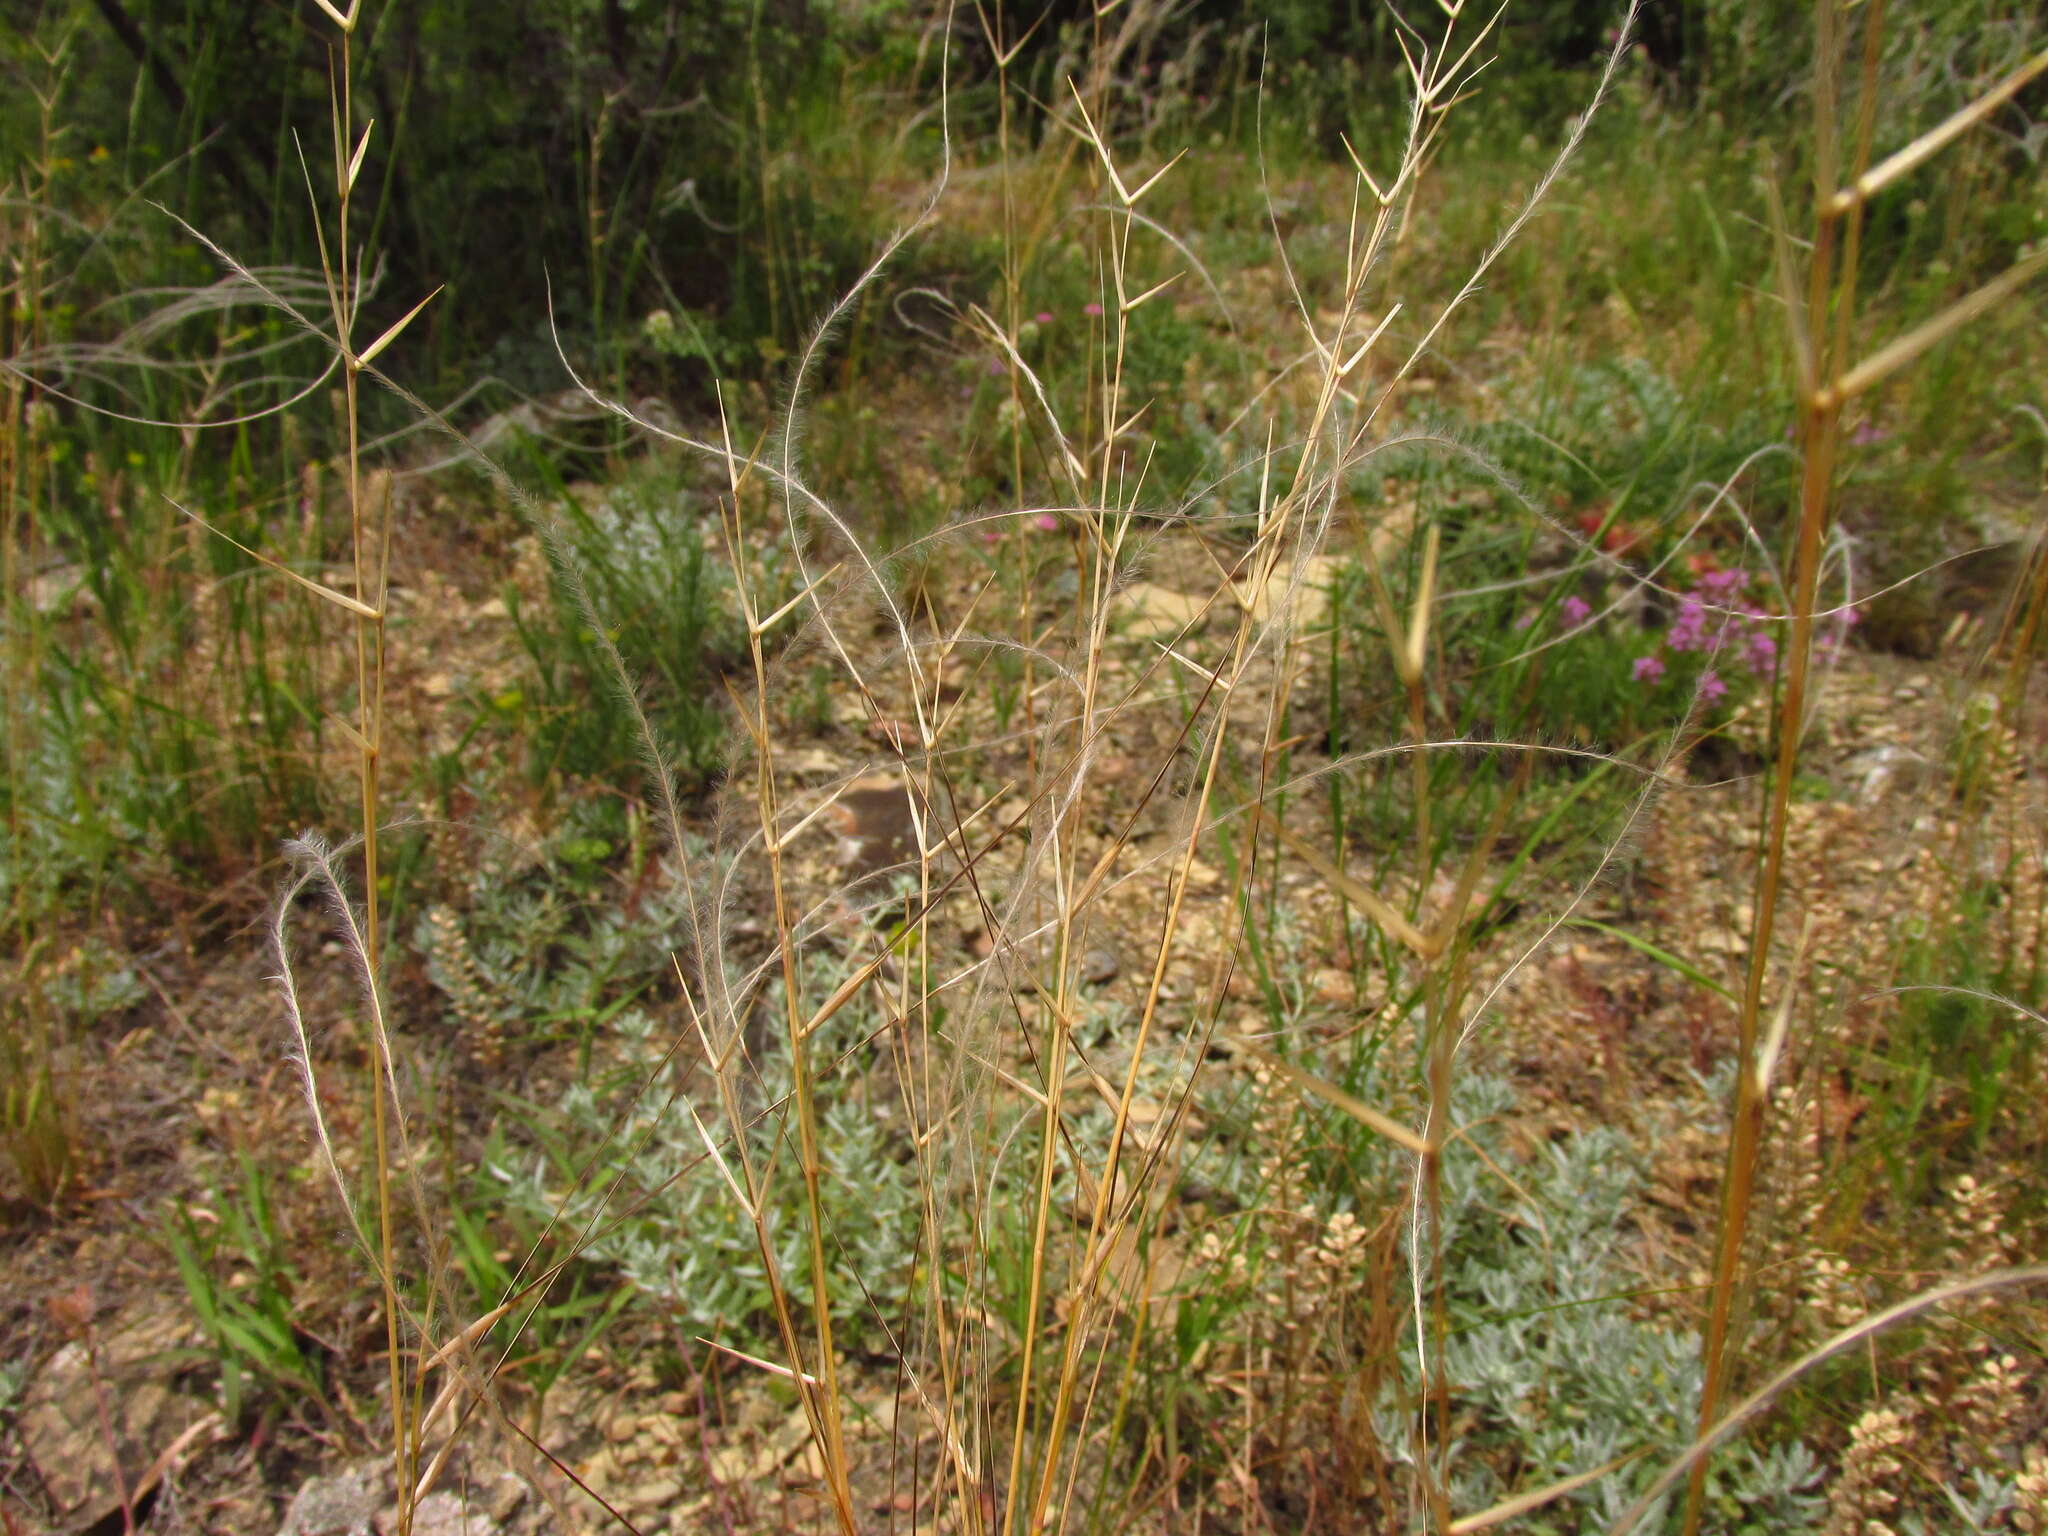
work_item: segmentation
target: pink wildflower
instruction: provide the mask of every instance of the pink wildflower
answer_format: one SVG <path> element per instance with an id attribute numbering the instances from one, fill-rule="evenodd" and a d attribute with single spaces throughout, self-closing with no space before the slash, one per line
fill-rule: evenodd
<path id="1" fill-rule="evenodd" d="M 1751 671 L 1758 675 L 1767 675 L 1774 669 L 1777 650 L 1776 640 L 1769 634 L 1759 629 L 1749 633 L 1746 640 L 1745 660 Z"/>
<path id="2" fill-rule="evenodd" d="M 1091 301 L 1083 305 L 1083 314 L 1092 317 L 1101 317 L 1105 311 L 1099 302 Z"/>
<path id="3" fill-rule="evenodd" d="M 1059 517 L 1050 511 L 1038 513 L 1034 519 L 1035 526 L 1042 531 L 1049 532 L 1057 531 L 1060 525 Z"/>
<path id="4" fill-rule="evenodd" d="M 1633 665 L 1633 676 L 1636 681 L 1643 683 L 1653 683 L 1662 678 L 1666 671 L 1665 663 L 1657 655 L 1647 655 L 1636 659 Z"/>
<path id="5" fill-rule="evenodd" d="M 1560 612 L 1567 624 L 1576 627 L 1584 623 L 1591 613 L 1590 604 L 1576 594 L 1565 597 L 1560 606 Z"/>
<path id="6" fill-rule="evenodd" d="M 1052 323 L 1054 316 L 1050 311 L 1040 311 L 1034 317 L 1035 323 L 1042 326 Z"/>
<path id="7" fill-rule="evenodd" d="M 1689 594 L 1681 599 L 1679 611 L 1668 628 L 1667 642 L 1672 649 L 1680 651 L 1706 650 L 1706 609 L 1697 596 Z"/>
<path id="8" fill-rule="evenodd" d="M 1698 683 L 1698 693 L 1703 702 L 1712 703 L 1724 697 L 1728 691 L 1726 683 L 1720 678 L 1716 672 L 1710 669 L 1703 673 Z"/>

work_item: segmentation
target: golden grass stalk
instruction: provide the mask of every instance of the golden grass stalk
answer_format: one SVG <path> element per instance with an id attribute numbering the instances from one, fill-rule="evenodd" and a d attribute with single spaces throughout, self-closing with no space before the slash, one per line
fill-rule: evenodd
<path id="1" fill-rule="evenodd" d="M 331 75 L 330 105 L 336 203 L 334 248 L 330 256 L 322 233 L 322 256 L 336 343 L 343 358 L 346 430 L 346 492 L 350 518 L 352 572 L 359 606 L 371 591 L 374 560 L 379 600 L 353 615 L 357 704 L 355 733 L 362 842 L 364 916 L 361 928 L 361 957 L 374 1017 L 380 984 L 379 796 L 385 635 L 382 612 L 383 563 L 371 547 L 375 535 L 363 489 L 359 405 L 359 368 L 351 343 L 360 293 L 351 276 L 351 196 L 369 131 L 352 155 L 352 41 L 358 9 L 338 13 L 327 0 L 319 1 L 341 32 Z M 397 1104 L 387 1102 L 385 1086 L 396 1081 L 387 1038 L 380 1027 L 373 1031 L 371 1081 L 378 1244 L 385 1324 L 394 1481 L 399 1492 L 399 1536 L 410 1536 L 415 1450 L 401 1337 L 396 1255 L 396 1221 L 391 1200 L 390 1117 Z M 389 507 L 379 545 L 388 550 Z M 308 174 L 309 202 L 318 216 Z"/>
<path id="2" fill-rule="evenodd" d="M 374 119 L 354 128 L 352 41 L 360 13 L 360 0 L 344 11 L 317 0 L 340 34 L 331 54 L 330 124 L 336 222 L 331 248 L 302 148 L 299 156 L 318 238 L 332 329 L 331 341 L 343 373 L 353 596 L 285 571 L 352 618 L 357 718 L 345 731 L 356 749 L 363 887 L 362 917 L 357 921 L 325 847 L 308 841 L 298 845 L 349 930 L 348 948 L 358 961 L 371 1023 L 369 1089 L 372 1106 L 376 1221 L 374 1248 L 384 1311 L 394 1478 L 399 1492 L 399 1536 L 409 1536 L 414 1505 L 424 1370 L 408 1375 L 400 1323 L 409 1309 L 400 1301 L 391 1145 L 406 1138 L 404 1111 L 381 1000 L 380 843 L 380 787 L 385 675 L 385 622 L 392 516 L 389 476 L 367 486 L 361 457 L 360 377 L 423 309 L 431 293 L 361 350 L 352 342 L 364 286 L 352 259 L 351 198 L 367 155 Z M 293 998 L 291 1008 L 311 1099 L 315 1099 L 302 1022 Z M 432 1331 L 432 1277 L 422 1331 Z M 339 1170 L 329 1149 L 326 1160 L 339 1188 Z M 275 570 L 281 564 L 245 550 Z M 404 1163 L 417 1183 L 412 1157 Z M 277 936 L 283 962 L 281 916 Z"/>
<path id="3" fill-rule="evenodd" d="M 1827 200 L 1826 211 L 1829 217 L 1841 217 L 1858 203 L 1867 203 L 1883 189 L 1935 155 L 1975 125 L 1980 124 L 2048 68 L 2048 50 L 2042 50 L 1998 84 L 1936 126 L 1856 177 Z"/>
<path id="4" fill-rule="evenodd" d="M 1785 843 L 1807 712 L 1818 577 L 1833 510 L 1832 493 L 1843 405 L 2012 293 L 2043 265 L 2038 256 L 2021 264 L 1859 363 L 1851 363 L 1862 212 L 1869 198 L 1904 170 L 1933 154 L 2017 89 L 2014 77 L 1876 169 L 1866 172 L 1877 107 L 1877 74 L 1884 17 L 1883 0 L 1875 0 L 1864 10 L 1861 90 L 1848 189 L 1839 188 L 1836 113 L 1843 49 L 1836 6 L 1816 0 L 1815 228 L 1801 294 L 1775 188 L 1770 203 L 1781 295 L 1788 319 L 1799 387 L 1799 428 L 1802 468 L 1784 678 L 1774 725 L 1774 759 L 1762 812 L 1765 830 L 1738 1022 L 1736 1086 L 1703 1348 L 1704 1370 L 1699 1419 L 1702 1443 L 1684 1465 L 1689 1474 L 1684 1523 L 1687 1536 L 1698 1531 L 1715 1424 L 1730 1375 L 1728 1353 L 1742 1289 L 1742 1258 L 1765 1129 L 1769 1067 L 1778 1047 L 1762 1033 L 1764 998 L 1785 871 Z M 2044 68 L 2046 56 L 2030 63 L 2021 75 Z M 1796 960 L 1782 986 L 1795 986 Z"/>

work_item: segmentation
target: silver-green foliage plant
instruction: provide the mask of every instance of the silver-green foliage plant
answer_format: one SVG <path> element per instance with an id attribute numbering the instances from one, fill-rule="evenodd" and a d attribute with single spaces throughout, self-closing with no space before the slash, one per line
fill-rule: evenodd
<path id="1" fill-rule="evenodd" d="M 614 1151 L 591 1187 L 618 1186 L 581 1253 L 585 1260 L 610 1265 L 691 1330 L 748 1347 L 764 1338 L 773 1297 L 751 1226 L 733 1196 L 725 1172 L 739 1153 L 711 1102 L 700 1064 L 676 1049 L 669 1028 L 638 1008 L 614 1019 L 611 1049 L 624 1095 L 578 1083 L 555 1106 L 577 1157 L 609 1138 Z M 878 1023 L 869 1007 L 855 1004 L 828 1024 L 816 1042 L 825 1060 L 847 1060 L 849 1069 L 821 1081 L 818 1098 L 831 1177 L 826 1185 L 845 1320 L 857 1332 L 878 1317 L 894 1326 L 912 1292 L 920 1204 L 915 1172 L 909 1163 L 864 1056 L 887 1048 L 873 1041 Z M 786 1049 L 770 1040 L 753 1055 L 759 1098 L 745 1106 L 747 1147 L 757 1165 L 789 1172 L 790 1152 L 782 1147 L 790 1079 Z M 495 1170 L 513 1200 L 536 1215 L 581 1226 L 582 1202 L 559 1193 L 559 1181 L 576 1170 L 542 1155 L 523 1168 Z M 792 1274 L 807 1268 L 805 1232 L 783 1206 L 768 1212 L 781 1265 Z"/>
<path id="2" fill-rule="evenodd" d="M 1525 1482 L 1547 1482 L 1648 1453 L 1647 1458 L 1542 1511 L 1525 1530 L 1563 1533 L 1604 1530 L 1631 1500 L 1648 1471 L 1689 1446 L 1701 1379 L 1698 1335 L 1670 1319 L 1646 1314 L 1636 1297 L 1641 1275 L 1628 1263 L 1649 1149 L 1610 1126 L 1597 1126 L 1547 1145 L 1525 1163 L 1507 1164 L 1519 1189 L 1511 1190 L 1474 1155 L 1454 1157 L 1446 1165 L 1446 1280 L 1451 1318 L 1446 1370 L 1457 1391 L 1457 1421 L 1465 1426 L 1453 1456 L 1453 1488 L 1461 1507 L 1487 1507 L 1513 1491 L 1496 1470 L 1512 1464 Z M 1709 1488 L 1709 1529 L 1731 1532 L 1815 1529 L 1824 1513 L 1820 1462 L 1803 1442 L 1748 1443 L 1717 1468 Z M 1458 1119 L 1497 1163 L 1504 1151 L 1487 1128 L 1514 1105 L 1513 1089 L 1498 1080 L 1475 1076 L 1461 1089 Z"/>
<path id="3" fill-rule="evenodd" d="M 587 1235 L 581 1260 L 613 1268 L 683 1325 L 709 1336 L 758 1346 L 772 1298 L 751 1225 L 734 1201 L 723 1170 L 737 1154 L 703 1067 L 688 1021 L 666 1001 L 672 954 L 699 898 L 670 868 L 658 888 L 629 913 L 609 899 L 587 904 L 548 872 L 520 885 L 479 877 L 466 915 L 430 908 L 414 933 L 434 984 L 469 1037 L 503 1047 L 510 1033 L 548 1022 L 583 1039 L 588 1068 L 554 1099 L 528 1153 L 486 1168 L 524 1215 Z M 865 997 L 831 1021 L 811 1042 L 842 1069 L 821 1080 L 819 1100 L 831 1173 L 832 1225 L 848 1322 L 900 1319 L 911 1290 L 919 1215 L 916 1175 L 891 1125 L 892 1089 L 874 1064 L 889 1051 Z M 788 1150 L 778 1151 L 790 1085 L 786 1048 L 770 1037 L 752 1052 L 749 1102 L 744 1105 L 749 1152 L 761 1167 L 790 1168 Z M 778 1206 L 767 1214 L 784 1265 L 794 1273 L 805 1267 L 803 1230 Z M 823 955 L 809 961 L 813 984 L 827 992 L 838 979 Z M 773 982 L 758 1006 L 775 1007 Z"/>
<path id="4" fill-rule="evenodd" d="M 413 942 L 467 1049 L 497 1051 L 517 1037 L 528 1046 L 566 1037 L 590 1046 L 627 1008 L 669 976 L 669 951 L 688 919 L 694 898 L 668 865 L 650 875 L 637 902 L 622 904 L 612 890 L 593 895 L 578 885 L 587 870 L 576 860 L 507 843 L 483 859 L 468 881 L 463 906 L 429 905 L 414 922 Z M 571 835 L 557 840 L 553 853 L 581 854 L 589 839 Z"/>

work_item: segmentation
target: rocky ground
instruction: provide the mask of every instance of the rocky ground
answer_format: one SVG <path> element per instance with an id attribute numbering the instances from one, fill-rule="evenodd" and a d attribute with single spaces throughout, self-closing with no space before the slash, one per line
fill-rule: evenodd
<path id="1" fill-rule="evenodd" d="M 108 1025 L 82 1069 L 90 1175 L 56 1218 L 20 1221 L 4 1239 L 5 1438 L 0 1440 L 0 1526 L 8 1532 L 206 1531 L 252 1536 L 387 1536 L 397 1528 L 391 1466 L 372 1435 L 375 1372 L 338 1372 L 335 1411 L 227 1420 L 211 1353 L 159 1234 L 171 1203 L 205 1207 L 205 1186 L 188 1165 L 197 1151 L 300 1143 L 300 1109 L 257 936 L 181 921 L 163 935 L 121 934 L 148 996 Z M 1738 986 L 1757 831 L 1751 782 L 1761 727 L 1753 713 L 1731 728 L 1732 751 L 1692 769 L 1653 809 L 1636 849 L 1517 974 L 1481 1053 L 1520 1088 L 1515 1138 L 1536 1145 L 1564 1126 L 1687 1120 L 1701 1073 L 1729 1047 L 1728 1007 L 1622 934 L 1677 953 L 1723 986 Z M 602 1528 L 607 1507 L 635 1530 L 808 1529 L 822 1513 L 803 1417 L 743 1376 L 701 1377 L 686 1388 L 635 1359 L 662 1346 L 661 1324 L 631 1315 L 539 1402 L 513 1399 L 490 1421 L 469 1422 L 411 1525 L 417 1536 L 521 1536 Z M 1967 632 L 1931 662 L 1851 651 L 1823 683 L 1793 833 L 1796 875 L 1781 934 L 1804 932 L 1809 978 L 1883 977 L 1869 938 L 1901 909 L 1902 892 L 1931 890 L 1929 866 L 1953 812 L 1926 788 L 1941 779 L 1963 694 Z M 502 602 L 428 580 L 400 605 L 416 617 L 394 688 L 426 709 L 452 692 L 454 660 L 480 678 L 511 665 Z M 1703 1266 L 1720 1171 L 1717 1144 L 1704 1132 L 1661 1140 L 1645 1268 Z M 856 1382 L 855 1451 L 877 1519 L 925 1529 L 907 1435 L 896 1434 L 898 1385 L 880 1374 Z M 824 888 L 895 856 L 904 841 L 902 786 L 884 771 L 842 800 L 808 875 Z M 354 1275 L 311 1272 L 299 1309 L 331 1332 L 319 1341 L 335 1360 L 372 1359 L 383 1335 Z M 1197 574 L 1165 566 L 1122 595 L 1123 665 L 1199 612 Z M 1158 924 L 1154 904 L 1134 897 L 1094 934 L 1083 979 L 1097 989 L 1127 988 Z M 792 782 L 831 783 L 876 754 L 872 716 L 855 707 L 842 728 L 789 744 Z M 1170 721 L 1136 714 L 1104 762 L 1105 780 L 1129 775 L 1170 741 Z M 1542 929 L 1534 905 L 1528 917 L 1495 930 L 1474 971 L 1498 974 Z M 1226 910 L 1215 871 L 1201 867 L 1185 932 L 1198 950 Z M 1307 969 L 1334 1007 L 1367 1008 L 1334 955 Z M 332 963 L 309 973 L 315 1004 L 347 1013 L 347 977 Z M 1317 883 L 1295 883 L 1305 920 L 1334 901 Z M 287 1198 L 317 1211 L 320 1192 L 295 1176 Z M 427 1436 L 431 1458 L 458 1426 L 451 1412 Z"/>

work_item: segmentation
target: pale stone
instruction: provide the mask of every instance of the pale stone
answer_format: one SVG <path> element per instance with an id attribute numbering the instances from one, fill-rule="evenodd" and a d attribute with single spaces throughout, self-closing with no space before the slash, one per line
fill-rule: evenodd
<path id="1" fill-rule="evenodd" d="M 290 1506 L 277 1536 L 371 1536 L 386 1492 L 386 1462 L 364 1461 L 332 1474 L 316 1476 L 301 1485 Z"/>

